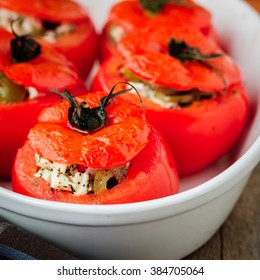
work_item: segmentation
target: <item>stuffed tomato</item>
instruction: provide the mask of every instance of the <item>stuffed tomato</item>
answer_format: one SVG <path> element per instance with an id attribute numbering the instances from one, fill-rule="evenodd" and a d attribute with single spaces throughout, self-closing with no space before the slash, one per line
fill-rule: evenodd
<path id="1" fill-rule="evenodd" d="M 30 128 L 36 123 L 37 117 L 41 110 L 45 107 L 59 100 L 56 94 L 51 93 L 48 89 L 49 87 L 60 88 L 68 87 L 74 94 L 78 94 L 86 88 L 79 78 L 77 73 L 71 64 L 63 55 L 58 53 L 48 46 L 38 44 L 29 37 L 22 37 L 12 35 L 4 30 L 0 30 L 1 41 L 0 54 L 0 128 L 1 132 L 0 147 L 0 177 L 10 177 L 13 162 L 17 148 L 23 145 Z M 10 49 L 10 42 L 12 46 Z"/>
<path id="2" fill-rule="evenodd" d="M 102 60 L 117 52 L 116 45 L 124 35 L 141 27 L 148 26 L 160 27 L 165 26 L 188 26 L 200 31 L 206 36 L 210 37 L 220 44 L 219 38 L 211 22 L 211 14 L 203 7 L 193 1 L 189 0 L 180 1 L 178 0 L 171 1 L 165 0 L 156 1 L 144 0 L 133 0 L 129 1 L 120 1 L 112 7 L 109 13 L 107 21 L 103 29 L 101 37 L 100 52 L 101 60 Z"/>
<path id="3" fill-rule="evenodd" d="M 107 95 L 103 92 L 91 93 L 81 96 L 76 99 L 67 91 L 60 93 L 67 101 L 62 102 L 43 110 L 39 117 L 38 122 L 31 130 L 24 146 L 18 151 L 13 169 L 12 184 L 14 191 L 25 195 L 42 199 L 62 202 L 82 204 L 110 204 L 129 203 L 150 200 L 170 195 L 178 192 L 178 177 L 174 161 L 163 139 L 146 121 L 144 113 L 139 104 L 130 102 L 120 97 L 118 92 Z"/>
<path id="4" fill-rule="evenodd" d="M 0 27 L 11 32 L 10 21 L 17 20 L 16 26 L 18 35 L 27 34 L 35 35 L 50 43 L 52 47 L 66 56 L 68 60 L 72 61 L 82 79 L 86 78 L 91 69 L 97 54 L 97 35 L 93 24 L 86 10 L 81 7 L 78 3 L 70 0 L 62 0 L 58 1 L 54 0 L 36 0 L 29 3 L 18 0 L 5 0 L 0 2 Z"/>
<path id="5" fill-rule="evenodd" d="M 179 173 L 182 176 L 191 174 L 202 169 L 215 161 L 230 149 L 241 133 L 246 121 L 248 110 L 248 103 L 245 89 L 241 79 L 241 74 L 236 64 L 229 56 L 219 49 L 213 41 L 208 39 L 200 33 L 186 28 L 173 28 L 166 27 L 157 29 L 149 28 L 133 32 L 122 38 L 117 48 L 121 56 L 116 55 L 106 60 L 101 66 L 92 83 L 92 90 L 105 90 L 118 81 L 127 81 L 132 83 L 142 96 L 143 102 L 148 120 L 164 135 L 174 155 Z"/>

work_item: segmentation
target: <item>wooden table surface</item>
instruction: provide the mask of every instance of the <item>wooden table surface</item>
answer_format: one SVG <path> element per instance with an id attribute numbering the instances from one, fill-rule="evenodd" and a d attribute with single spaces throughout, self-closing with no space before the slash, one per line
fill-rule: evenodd
<path id="1" fill-rule="evenodd" d="M 213 237 L 203 246 L 195 252 L 184 259 L 191 260 L 260 260 L 260 164 L 258 164 L 253 173 L 246 187 L 234 209 L 227 220 Z M 247 2 L 251 4 L 254 8 L 260 12 L 260 0 L 248 0 Z"/>

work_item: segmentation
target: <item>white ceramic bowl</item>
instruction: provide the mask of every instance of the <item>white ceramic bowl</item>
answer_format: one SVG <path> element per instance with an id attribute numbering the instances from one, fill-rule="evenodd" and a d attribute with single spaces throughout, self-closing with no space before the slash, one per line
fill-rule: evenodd
<path id="1" fill-rule="evenodd" d="M 0 191 L 0 216 L 13 223 L 33 233 L 42 237 L 73 254 L 81 258 L 122 259 L 178 259 L 182 258 L 204 244 L 217 230 L 229 214 L 244 188 L 253 169 L 260 160 L 260 84 L 259 80 L 260 66 L 260 23 L 258 14 L 242 1 L 236 0 L 200 0 L 199 2 L 207 7 L 213 14 L 215 24 L 229 53 L 235 58 L 240 65 L 249 94 L 251 110 L 249 120 L 244 134 L 231 152 L 209 168 L 193 176 L 181 180 L 181 192 L 176 195 L 152 201 L 123 205 L 94 206 L 84 205 L 73 205 L 39 200 L 20 195 L 10 191 L 10 182 L 3 182 Z M 81 2 L 88 7 L 99 29 L 105 20 L 108 9 L 117 0 L 82 0 Z"/>

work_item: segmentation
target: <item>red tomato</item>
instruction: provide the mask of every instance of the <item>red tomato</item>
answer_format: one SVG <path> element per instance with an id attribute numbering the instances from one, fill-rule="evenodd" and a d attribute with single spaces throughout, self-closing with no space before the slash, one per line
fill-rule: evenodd
<path id="1" fill-rule="evenodd" d="M 0 53 L 0 74 L 3 74 L 16 84 L 25 87 L 31 87 L 37 90 L 38 95 L 32 99 L 26 98 L 22 101 L 10 103 L 0 102 L 0 129 L 2 132 L 2 136 L 0 140 L 0 156 L 1 160 L 0 173 L 0 177 L 10 177 L 13 162 L 15 154 L 18 148 L 22 146 L 30 129 L 36 122 L 39 112 L 45 107 L 59 100 L 58 96 L 50 92 L 48 88 L 62 89 L 66 87 L 72 90 L 74 94 L 78 95 L 83 89 L 85 92 L 85 87 L 71 64 L 63 55 L 58 53 L 50 47 L 43 45 L 41 55 L 34 59 L 27 62 L 19 63 L 14 63 L 10 56 L 9 46 L 2 44 L 2 49 L 3 53 Z M 0 35 L 6 34 L 11 35 L 0 29 Z M 7 42 L 6 37 L 2 37 L 4 42 Z"/>
<path id="2" fill-rule="evenodd" d="M 67 127 L 68 119 L 67 114 L 69 106 L 67 102 L 62 104 L 59 103 L 56 107 L 44 110 L 39 117 L 39 121 L 34 128 L 32 128 L 28 136 L 31 145 L 35 152 L 44 158 L 53 161 L 57 161 L 61 163 L 81 165 L 96 168 L 110 168 L 124 164 L 129 161 L 139 152 L 140 152 L 147 143 L 147 139 L 149 132 L 149 128 L 144 118 L 144 114 L 140 107 L 133 103 L 129 104 L 118 98 L 118 100 L 112 104 L 106 109 L 108 116 L 107 125 L 94 133 L 86 134 L 80 133 Z M 84 96 L 90 106 L 95 107 L 99 105 L 99 100 L 106 94 L 102 93 L 96 93 L 89 96 Z"/>
<path id="3" fill-rule="evenodd" d="M 22 194 L 42 199 L 81 204 L 113 204 L 137 202 L 159 198 L 173 194 L 178 191 L 178 178 L 173 160 L 164 141 L 158 133 L 151 129 L 145 120 L 144 114 L 139 105 L 128 102 L 118 96 L 115 101 L 107 107 L 107 125 L 103 128 L 90 134 L 83 134 L 67 127 L 67 116 L 68 104 L 64 102 L 43 110 L 38 123 L 29 133 L 27 142 L 18 152 L 14 166 L 12 180 L 13 190 Z M 77 164 L 90 167 L 106 169 L 116 167 L 131 161 L 131 166 L 128 171 L 127 177 L 112 189 L 104 191 L 98 194 L 76 195 L 70 192 L 55 190 L 51 190 L 49 184 L 41 178 L 33 177 L 37 170 L 35 159 L 35 152 L 45 158 L 57 162 L 68 164 Z M 79 101 L 86 100 L 90 107 L 96 107 L 101 97 L 105 95 L 104 93 L 94 93 L 79 97 Z"/>
<path id="4" fill-rule="evenodd" d="M 56 50 L 66 56 L 75 66 L 81 78 L 85 79 L 91 70 L 97 54 L 97 35 L 93 23 L 85 10 L 76 2 L 69 0 L 63 0 L 59 1 L 53 0 L 40 0 L 34 1 L 28 5 L 29 4 L 18 0 L 14 0 L 10 1 L 1 1 L 0 6 L 1 7 L 17 13 L 22 16 L 30 16 L 41 21 L 43 25 L 47 23 L 53 25 L 71 24 L 73 26 L 73 30 L 68 32 L 63 33 L 54 40 L 48 41 Z M 54 27 L 48 29 L 53 31 Z M 43 36 L 42 39 L 47 38 Z"/>
<path id="5" fill-rule="evenodd" d="M 118 46 L 118 51 L 125 59 L 126 67 L 139 77 L 145 80 L 150 81 L 155 84 L 180 90 L 188 90 L 193 88 L 197 88 L 204 91 L 215 91 L 222 90 L 231 85 L 241 81 L 241 75 L 236 63 L 228 56 L 224 54 L 222 50 L 211 40 L 204 36 L 199 32 L 187 27 L 167 27 L 157 28 L 149 27 L 143 29 L 137 30 L 123 37 Z M 209 60 L 210 65 L 219 71 L 216 71 L 212 68 L 206 66 L 199 62 L 194 61 L 182 63 L 180 60 L 170 55 L 168 49 L 168 45 L 171 38 L 180 41 L 185 41 L 189 47 L 198 48 L 204 55 L 217 54 L 221 54 L 222 56 Z"/>
<path id="6" fill-rule="evenodd" d="M 58 101 L 57 96 L 52 95 L 42 94 L 42 96 L 37 98 L 22 102 L 18 103 L 8 104 L 0 103 L 0 129 L 1 133 L 0 146 L 0 156 L 1 160 L 0 169 L 0 177 L 5 177 L 7 178 L 11 176 L 11 171 L 13 163 L 17 149 L 23 145 L 26 138 L 28 134 L 29 130 L 36 122 L 37 117 L 40 112 L 44 107 L 49 106 L 54 102 Z"/>
<path id="7" fill-rule="evenodd" d="M 137 36 L 128 35 L 123 38 L 119 45 L 119 51 L 126 57 L 113 56 L 102 64 L 92 84 L 92 90 L 107 90 L 115 83 L 119 81 L 127 81 L 126 77 L 122 75 L 122 68 L 127 67 L 136 77 L 151 85 L 180 91 L 197 90 L 214 93 L 212 98 L 203 100 L 195 101 L 187 107 L 172 109 L 167 109 L 145 97 L 142 97 L 148 120 L 164 135 L 174 155 L 179 173 L 182 176 L 191 174 L 204 168 L 216 160 L 230 149 L 241 133 L 246 121 L 248 110 L 248 104 L 244 86 L 242 85 L 240 72 L 235 62 L 225 54 L 210 60 L 210 64 L 217 68 L 219 72 L 196 61 L 192 61 L 183 63 L 166 53 L 165 44 L 171 37 L 166 29 L 149 32 L 145 31 L 136 31 Z M 207 54 L 220 50 L 204 37 L 184 32 L 181 40 L 187 40 L 193 47 L 197 47 L 203 52 Z M 168 39 L 164 38 L 167 33 Z"/>
<path id="8" fill-rule="evenodd" d="M 107 22 L 104 27 L 101 37 L 101 49 L 100 54 L 102 60 L 111 55 L 117 53 L 116 44 L 120 39 L 111 40 L 111 29 L 114 25 L 120 28 L 119 37 L 132 31 L 137 30 L 142 26 L 162 27 L 163 26 L 182 26 L 191 27 L 196 30 L 200 30 L 205 35 L 211 38 L 220 45 L 220 41 L 216 31 L 213 27 L 211 21 L 211 14 L 201 6 L 190 0 L 185 0 L 184 3 L 169 1 L 164 4 L 162 9 L 156 13 L 152 13 L 142 7 L 139 0 L 134 0 L 130 1 L 122 1 L 114 5 L 109 13 Z"/>

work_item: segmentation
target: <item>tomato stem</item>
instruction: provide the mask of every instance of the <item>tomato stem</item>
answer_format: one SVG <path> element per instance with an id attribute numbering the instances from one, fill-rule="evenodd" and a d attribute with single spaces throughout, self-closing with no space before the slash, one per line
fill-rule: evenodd
<path id="1" fill-rule="evenodd" d="M 100 99 L 100 105 L 96 107 L 92 108 L 84 101 L 79 105 L 77 101 L 74 96 L 72 96 L 70 92 L 66 89 L 62 92 L 58 91 L 54 89 L 49 89 L 53 92 L 59 95 L 66 100 L 67 100 L 70 105 L 68 112 L 69 127 L 72 129 L 82 133 L 90 133 L 100 129 L 106 124 L 107 114 L 105 108 L 109 105 L 111 100 L 120 95 L 130 91 L 130 90 L 134 89 L 138 95 L 140 100 L 140 105 L 142 102 L 141 97 L 136 89 L 130 83 L 124 82 L 119 82 L 114 85 L 110 91 L 109 94 Z M 115 88 L 119 83 L 123 83 L 131 86 L 131 88 L 125 89 L 114 93 Z"/>
<path id="2" fill-rule="evenodd" d="M 163 8 L 165 4 L 170 3 L 178 5 L 183 5 L 185 1 L 186 0 L 156 0 L 158 1 L 150 0 L 140 0 L 140 3 L 142 7 L 150 12 L 155 14 L 160 12 Z"/>
<path id="3" fill-rule="evenodd" d="M 190 47 L 185 41 L 181 40 L 176 40 L 173 38 L 171 38 L 168 44 L 168 50 L 170 55 L 184 63 L 187 61 L 191 61 L 192 62 L 196 61 L 208 68 L 216 72 L 221 78 L 226 87 L 226 80 L 222 72 L 216 67 L 209 63 L 209 60 L 221 57 L 223 54 L 219 53 L 205 54 L 202 53 L 199 48 L 195 47 Z"/>
<path id="4" fill-rule="evenodd" d="M 32 35 L 28 34 L 21 35 L 17 35 L 15 31 L 13 26 L 15 22 L 21 20 L 20 18 L 16 19 L 17 20 L 12 21 L 11 25 L 12 33 L 16 37 L 12 39 L 10 43 L 11 47 L 11 51 L 13 59 L 17 62 L 26 62 L 31 60 L 37 57 L 41 54 L 41 46 L 36 40 L 32 39 Z"/>

